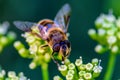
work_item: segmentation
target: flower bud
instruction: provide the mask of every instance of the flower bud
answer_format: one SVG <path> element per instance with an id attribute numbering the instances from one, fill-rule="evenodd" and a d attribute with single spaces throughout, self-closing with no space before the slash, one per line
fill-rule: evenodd
<path id="1" fill-rule="evenodd" d="M 79 73 L 79 77 L 83 77 L 86 72 L 81 70 L 82 71 L 79 71 L 78 75 Z"/>
<path id="2" fill-rule="evenodd" d="M 30 62 L 29 68 L 31 69 L 35 69 L 37 65 L 33 62 L 31 64 Z"/>
<path id="3" fill-rule="evenodd" d="M 97 53 L 101 53 L 100 54 L 105 52 L 106 50 L 102 45 L 98 44 L 95 48 L 95 50 Z"/>
<path id="4" fill-rule="evenodd" d="M 15 77 L 16 77 L 16 73 L 13 71 L 9 71 L 8 73 L 8 77 L 12 78 Z"/>
<path id="5" fill-rule="evenodd" d="M 76 59 L 75 64 L 78 68 L 83 62 L 82 59 L 82 56 L 80 59 Z"/>
<path id="6" fill-rule="evenodd" d="M 88 63 L 85 65 L 86 70 L 88 71 L 92 71 L 93 65 L 94 64 Z"/>
<path id="7" fill-rule="evenodd" d="M 73 74 L 67 74 L 66 76 L 66 80 L 73 80 Z"/>
<path id="8" fill-rule="evenodd" d="M 70 70 L 75 69 L 75 65 L 72 63 L 68 65 L 68 67 Z"/>
<path id="9" fill-rule="evenodd" d="M 97 37 L 96 32 L 94 29 L 93 29 L 89 29 L 88 34 L 92 39 L 96 39 L 96 35 Z"/>
<path id="10" fill-rule="evenodd" d="M 64 80 L 59 76 L 54 76 L 53 80 Z"/>
<path id="11" fill-rule="evenodd" d="M 16 41 L 14 44 L 14 47 L 18 50 L 22 48 L 26 48 L 25 47 L 20 41 Z"/>
<path id="12" fill-rule="evenodd" d="M 84 78 L 87 80 L 92 79 L 92 74 L 87 72 L 87 73 L 84 74 Z"/>
<path id="13" fill-rule="evenodd" d="M 99 60 L 97 58 L 93 58 L 95 59 L 92 59 L 92 64 L 94 65 L 98 64 Z"/>
<path id="14" fill-rule="evenodd" d="M 67 66 L 65 65 L 60 65 L 62 66 L 58 67 L 59 70 L 63 76 L 66 76 L 67 72 Z"/>

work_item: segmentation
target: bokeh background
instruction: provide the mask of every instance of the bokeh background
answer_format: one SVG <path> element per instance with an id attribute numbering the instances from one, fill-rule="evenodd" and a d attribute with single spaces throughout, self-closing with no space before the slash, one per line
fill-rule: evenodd
<path id="1" fill-rule="evenodd" d="M 20 40 L 24 43 L 25 43 L 25 39 L 24 39 L 20 36 L 23 32 L 15 28 L 15 26 L 11 23 L 16 20 L 27 21 L 37 22 L 40 20 L 45 18 L 54 19 L 55 16 L 57 12 L 65 3 L 69 3 L 72 9 L 72 13 L 69 27 L 68 31 L 70 34 L 69 40 L 71 41 L 72 49 L 71 55 L 69 56 L 70 60 L 74 62 L 76 58 L 79 58 L 79 56 L 82 56 L 85 63 L 91 61 L 92 58 L 97 58 L 102 60 L 101 65 L 103 66 L 103 70 L 100 76 L 97 80 L 102 80 L 104 76 L 104 72 L 105 74 L 109 54 L 107 53 L 101 55 L 96 53 L 95 54 L 94 48 L 97 43 L 91 39 L 88 35 L 88 31 L 90 28 L 94 28 L 94 22 L 97 17 L 102 13 L 108 13 L 109 9 L 113 9 L 113 12 L 116 17 L 120 16 L 120 1 L 118 0 L 0 0 L 0 22 L 7 21 L 9 21 L 11 25 L 9 29 L 10 30 L 14 31 L 17 35 L 17 39 L 15 40 Z M 7 71 L 16 71 L 17 73 L 22 71 L 23 72 L 24 72 L 27 77 L 31 78 L 31 80 L 42 80 L 41 71 L 40 67 L 39 67 L 34 70 L 30 70 L 28 66 L 31 61 L 32 60 L 21 58 L 17 52 L 14 48 L 13 45 L 10 45 L 6 47 L 3 52 L 0 56 L 0 65 Z M 58 75 L 60 74 L 57 69 L 57 67 L 52 60 L 49 66 L 49 70 L 50 80 L 52 80 L 53 76 Z M 119 63 L 120 57 L 118 54 L 117 59 L 116 66 L 113 75 L 112 80 L 116 80 L 120 79 L 120 67 Z"/>

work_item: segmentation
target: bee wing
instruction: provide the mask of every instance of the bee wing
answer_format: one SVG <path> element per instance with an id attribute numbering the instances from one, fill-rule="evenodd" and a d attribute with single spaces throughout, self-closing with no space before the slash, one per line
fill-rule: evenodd
<path id="1" fill-rule="evenodd" d="M 67 33 L 68 26 L 70 19 L 71 8 L 70 8 L 69 4 L 65 4 L 59 11 L 56 16 L 54 20 L 57 24 L 59 24 L 61 29 L 66 33 Z"/>
<path id="2" fill-rule="evenodd" d="M 33 22 L 29 22 L 25 21 L 26 22 L 22 21 L 14 21 L 13 24 L 19 29 L 23 31 L 29 32 L 30 30 L 31 32 L 31 27 L 37 24 Z"/>

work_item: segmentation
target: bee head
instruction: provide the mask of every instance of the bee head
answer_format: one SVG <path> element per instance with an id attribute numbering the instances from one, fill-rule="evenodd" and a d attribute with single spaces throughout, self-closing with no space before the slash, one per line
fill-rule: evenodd
<path id="1" fill-rule="evenodd" d="M 67 40 L 63 41 L 61 41 L 60 44 L 60 50 L 59 51 L 62 55 L 62 61 L 64 61 L 66 57 L 67 58 L 69 56 L 70 50 L 70 42 Z"/>
<path id="2" fill-rule="evenodd" d="M 54 44 L 53 48 L 53 52 L 58 52 L 62 57 L 62 61 L 64 61 L 67 56 L 68 58 L 70 51 L 70 42 L 67 40 L 63 40 L 65 41 L 62 41 L 59 43 Z"/>

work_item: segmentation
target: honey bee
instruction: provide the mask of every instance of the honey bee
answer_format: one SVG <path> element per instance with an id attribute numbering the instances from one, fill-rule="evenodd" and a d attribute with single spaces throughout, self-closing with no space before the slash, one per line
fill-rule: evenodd
<path id="1" fill-rule="evenodd" d="M 32 29 L 34 25 L 37 26 L 37 27 L 39 31 L 40 32 L 34 35 L 36 35 L 40 37 L 41 39 L 46 40 L 48 44 L 43 46 L 45 47 L 49 46 L 52 50 L 53 51 L 52 55 L 57 52 L 58 54 L 62 55 L 62 61 L 64 61 L 69 55 L 71 50 L 71 46 L 69 41 L 67 35 L 68 26 L 70 19 L 71 8 L 70 8 L 69 4 L 65 4 L 58 12 L 55 18 L 53 19 L 55 20 L 45 19 L 44 19 L 38 22 L 39 23 L 30 22 L 24 21 L 26 22 L 20 21 L 15 21 L 13 22 L 16 27 L 21 30 L 27 32 L 32 32 Z"/>

